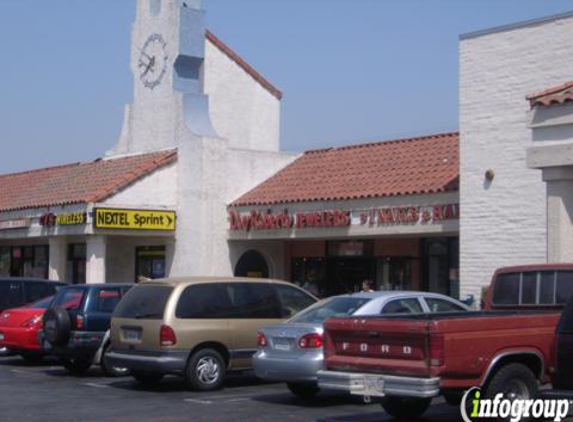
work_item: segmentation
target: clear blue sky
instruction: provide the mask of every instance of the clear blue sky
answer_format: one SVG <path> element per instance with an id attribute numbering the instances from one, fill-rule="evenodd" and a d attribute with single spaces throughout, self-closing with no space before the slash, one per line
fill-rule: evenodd
<path id="1" fill-rule="evenodd" d="M 282 105 L 282 149 L 297 151 L 340 144 L 458 130 L 458 34 L 573 10 L 572 2 L 549 0 L 204 0 L 208 27 L 284 93 Z M 135 9 L 135 0 L 0 0 L 0 38 L 2 42 L 0 65 L 0 173 L 4 173 L 97 158 L 114 144 L 120 132 L 124 104 L 131 102 L 133 83 L 129 68 L 129 32 Z"/>

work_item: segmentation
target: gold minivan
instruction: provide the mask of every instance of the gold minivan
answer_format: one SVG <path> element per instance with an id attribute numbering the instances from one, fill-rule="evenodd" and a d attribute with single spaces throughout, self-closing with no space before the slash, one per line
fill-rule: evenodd
<path id="1" fill-rule="evenodd" d="M 189 387 L 196 390 L 213 390 L 221 387 L 227 371 L 252 369 L 252 355 L 257 351 L 257 332 L 263 326 L 278 323 L 316 302 L 316 298 L 304 290 L 290 283 L 271 279 L 204 277 L 189 277 L 145 281 L 133 287 L 123 298 L 116 308 L 111 321 L 111 351 L 106 354 L 106 364 L 130 369 L 133 377 L 141 382 L 157 382 L 166 374 L 175 374 L 184 376 Z"/>

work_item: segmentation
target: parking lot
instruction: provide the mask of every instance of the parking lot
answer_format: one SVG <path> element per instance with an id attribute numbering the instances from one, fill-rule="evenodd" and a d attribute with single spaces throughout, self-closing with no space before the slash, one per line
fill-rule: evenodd
<path id="1" fill-rule="evenodd" d="M 314 403 L 307 404 L 291 395 L 283 384 L 269 384 L 258 381 L 253 375 L 245 374 L 230 377 L 223 390 L 205 393 L 188 391 L 182 380 L 176 377 L 167 377 L 155 387 L 141 387 L 131 377 L 115 378 L 105 378 L 96 366 L 83 377 L 71 376 L 52 359 L 35 365 L 26 363 L 19 357 L 10 356 L 0 358 L 0 420 L 25 422 L 40 421 L 45 422 L 76 421 L 144 422 L 148 421 L 247 422 L 263 421 L 276 422 L 296 421 L 361 422 L 393 420 L 385 414 L 377 403 L 363 404 L 356 398 L 332 393 L 320 395 Z M 459 414 L 455 408 L 439 403 L 431 407 L 424 420 L 446 422 L 460 421 Z"/>

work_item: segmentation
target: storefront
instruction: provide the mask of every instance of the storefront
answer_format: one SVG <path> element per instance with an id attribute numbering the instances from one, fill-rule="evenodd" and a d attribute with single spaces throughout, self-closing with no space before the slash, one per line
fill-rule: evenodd
<path id="1" fill-rule="evenodd" d="M 230 247 L 236 258 L 235 275 L 283 277 L 322 297 L 360 290 L 363 281 L 371 280 L 377 290 L 427 290 L 459 297 L 459 251 L 458 224 L 460 212 L 457 183 L 458 137 L 455 133 L 308 152 L 272 177 L 233 202 L 228 209 Z M 432 174 L 432 178 L 418 177 L 424 174 Z M 349 190 L 349 186 L 356 186 L 355 191 Z"/>

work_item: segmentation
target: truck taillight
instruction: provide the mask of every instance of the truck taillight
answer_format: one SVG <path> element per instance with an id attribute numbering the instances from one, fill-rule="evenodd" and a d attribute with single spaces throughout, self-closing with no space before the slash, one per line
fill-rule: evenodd
<path id="1" fill-rule="evenodd" d="M 257 339 L 257 343 L 259 347 L 266 347 L 268 344 L 268 342 L 266 337 L 262 332 L 258 332 Z"/>
<path id="2" fill-rule="evenodd" d="M 171 327 L 167 325 L 162 325 L 160 329 L 160 345 L 163 346 L 172 346 L 176 345 L 177 341 L 177 339 L 175 333 Z"/>
<path id="3" fill-rule="evenodd" d="M 303 336 L 300 338 L 298 343 L 299 347 L 304 349 L 307 348 L 319 348 L 323 346 L 323 339 L 321 334 L 315 333 L 310 333 L 312 334 L 307 334 Z"/>
<path id="4" fill-rule="evenodd" d="M 443 365 L 444 361 L 444 339 L 443 335 L 439 334 L 430 334 L 429 347 L 430 366 L 439 366 Z"/>
<path id="5" fill-rule="evenodd" d="M 83 315 L 82 314 L 78 314 L 76 318 L 76 329 L 78 330 L 82 330 L 85 326 L 85 319 Z"/>

